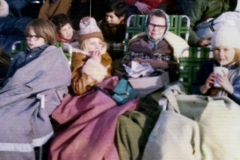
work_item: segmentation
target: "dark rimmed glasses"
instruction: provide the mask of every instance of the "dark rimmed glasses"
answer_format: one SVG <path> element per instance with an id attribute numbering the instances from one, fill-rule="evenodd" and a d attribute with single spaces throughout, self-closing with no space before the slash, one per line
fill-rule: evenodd
<path id="1" fill-rule="evenodd" d="M 159 25 L 150 23 L 147 25 L 151 28 L 154 28 L 155 27 L 162 30 L 165 29 L 166 25 Z"/>

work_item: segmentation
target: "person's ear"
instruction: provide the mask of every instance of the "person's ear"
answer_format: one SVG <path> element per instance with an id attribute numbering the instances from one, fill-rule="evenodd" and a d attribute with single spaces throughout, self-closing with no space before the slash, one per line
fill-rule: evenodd
<path id="1" fill-rule="evenodd" d="M 119 18 L 121 22 L 122 21 L 125 19 L 125 18 L 125 14 L 123 15 Z"/>

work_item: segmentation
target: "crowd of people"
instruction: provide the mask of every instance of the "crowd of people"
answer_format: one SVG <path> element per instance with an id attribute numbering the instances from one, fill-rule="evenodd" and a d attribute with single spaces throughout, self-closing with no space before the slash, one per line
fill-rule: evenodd
<path id="1" fill-rule="evenodd" d="M 208 96 L 227 96 L 236 103 L 240 105 L 240 30 L 236 19 L 224 19 L 219 17 L 226 13 L 237 14 L 239 5 L 236 0 L 222 1 L 217 0 L 207 1 L 179 1 L 166 1 L 126 0 L 109 0 L 101 2 L 83 0 L 79 1 L 71 0 L 48 0 L 39 8 L 38 17 L 31 17 L 22 15 L 21 9 L 27 6 L 31 1 L 17 5 L 11 1 L 0 0 L 0 122 L 0 158 L 7 160 L 14 159 L 31 160 L 35 159 L 34 147 L 41 146 L 48 142 L 45 153 L 49 160 L 82 159 L 108 159 L 121 160 L 142 159 L 145 146 L 161 111 L 157 100 L 150 95 L 136 98 L 121 106 L 110 97 L 121 77 L 114 76 L 119 66 L 132 67 L 134 62 L 140 64 L 147 64 L 155 71 L 168 72 L 170 83 L 176 83 L 179 79 L 179 61 L 176 57 L 179 51 L 191 46 L 203 47 L 210 46 L 213 51 L 213 58 L 204 62 L 191 88 L 193 94 Z M 126 31 L 126 21 L 131 14 L 146 14 L 145 31 L 136 35 L 129 43 L 127 52 L 124 56 L 123 47 Z M 190 18 L 190 36 L 188 42 L 169 31 L 170 24 L 168 15 L 185 14 Z M 11 47 L 16 40 L 26 41 L 27 45 L 26 49 L 11 57 Z M 72 49 L 71 68 L 64 54 L 65 49 L 56 47 L 56 42 L 69 44 Z M 210 38 L 202 37 L 205 28 L 212 31 Z M 89 7 L 88 13 L 79 13 L 80 8 Z M 44 103 L 37 98 L 44 94 Z M 215 74 L 214 67 L 220 68 L 220 72 Z M 98 10 L 101 5 L 105 9 L 102 11 Z M 217 88 L 214 83 L 220 84 Z M 218 22 L 218 28 L 214 27 Z"/>

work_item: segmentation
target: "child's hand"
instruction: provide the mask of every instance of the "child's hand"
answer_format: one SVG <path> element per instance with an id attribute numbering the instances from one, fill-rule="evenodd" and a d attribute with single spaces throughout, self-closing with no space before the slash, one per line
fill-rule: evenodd
<path id="1" fill-rule="evenodd" d="M 228 78 L 227 73 L 223 71 L 225 73 L 222 75 L 218 74 L 215 76 L 217 83 L 219 83 L 222 88 L 227 92 L 230 94 L 232 94 L 234 90 L 232 85 Z"/>
<path id="2" fill-rule="evenodd" d="M 215 74 L 212 72 L 209 76 L 205 83 L 206 90 L 207 89 L 208 89 L 212 87 L 214 83 Z"/>
<path id="3" fill-rule="evenodd" d="M 101 57 L 102 59 L 100 52 L 98 51 L 91 51 L 90 54 L 92 59 L 96 62 L 100 63 L 101 61 Z"/>
<path id="4" fill-rule="evenodd" d="M 205 94 L 212 86 L 213 88 L 214 80 L 215 76 L 213 72 L 212 72 L 207 79 L 204 85 L 201 86 L 200 90 L 202 94 Z"/>

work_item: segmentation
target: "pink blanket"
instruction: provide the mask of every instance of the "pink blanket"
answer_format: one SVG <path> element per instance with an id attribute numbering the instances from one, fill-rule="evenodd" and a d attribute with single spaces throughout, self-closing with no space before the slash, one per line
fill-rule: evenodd
<path id="1" fill-rule="evenodd" d="M 51 143 L 50 150 L 49 159 L 54 160 L 114 160 L 119 160 L 117 150 L 114 144 L 114 139 L 117 120 L 119 115 L 123 114 L 128 110 L 134 110 L 138 107 L 139 99 L 135 99 L 121 106 L 119 106 L 108 96 L 102 92 L 93 90 L 83 95 L 79 96 L 75 96 L 67 95 L 60 106 L 52 113 L 52 118 L 61 124 L 61 128 L 57 130 L 55 137 Z M 104 86 L 108 86 L 108 89 L 113 89 L 117 82 L 118 81 L 116 77 L 113 77 L 104 82 Z"/>

